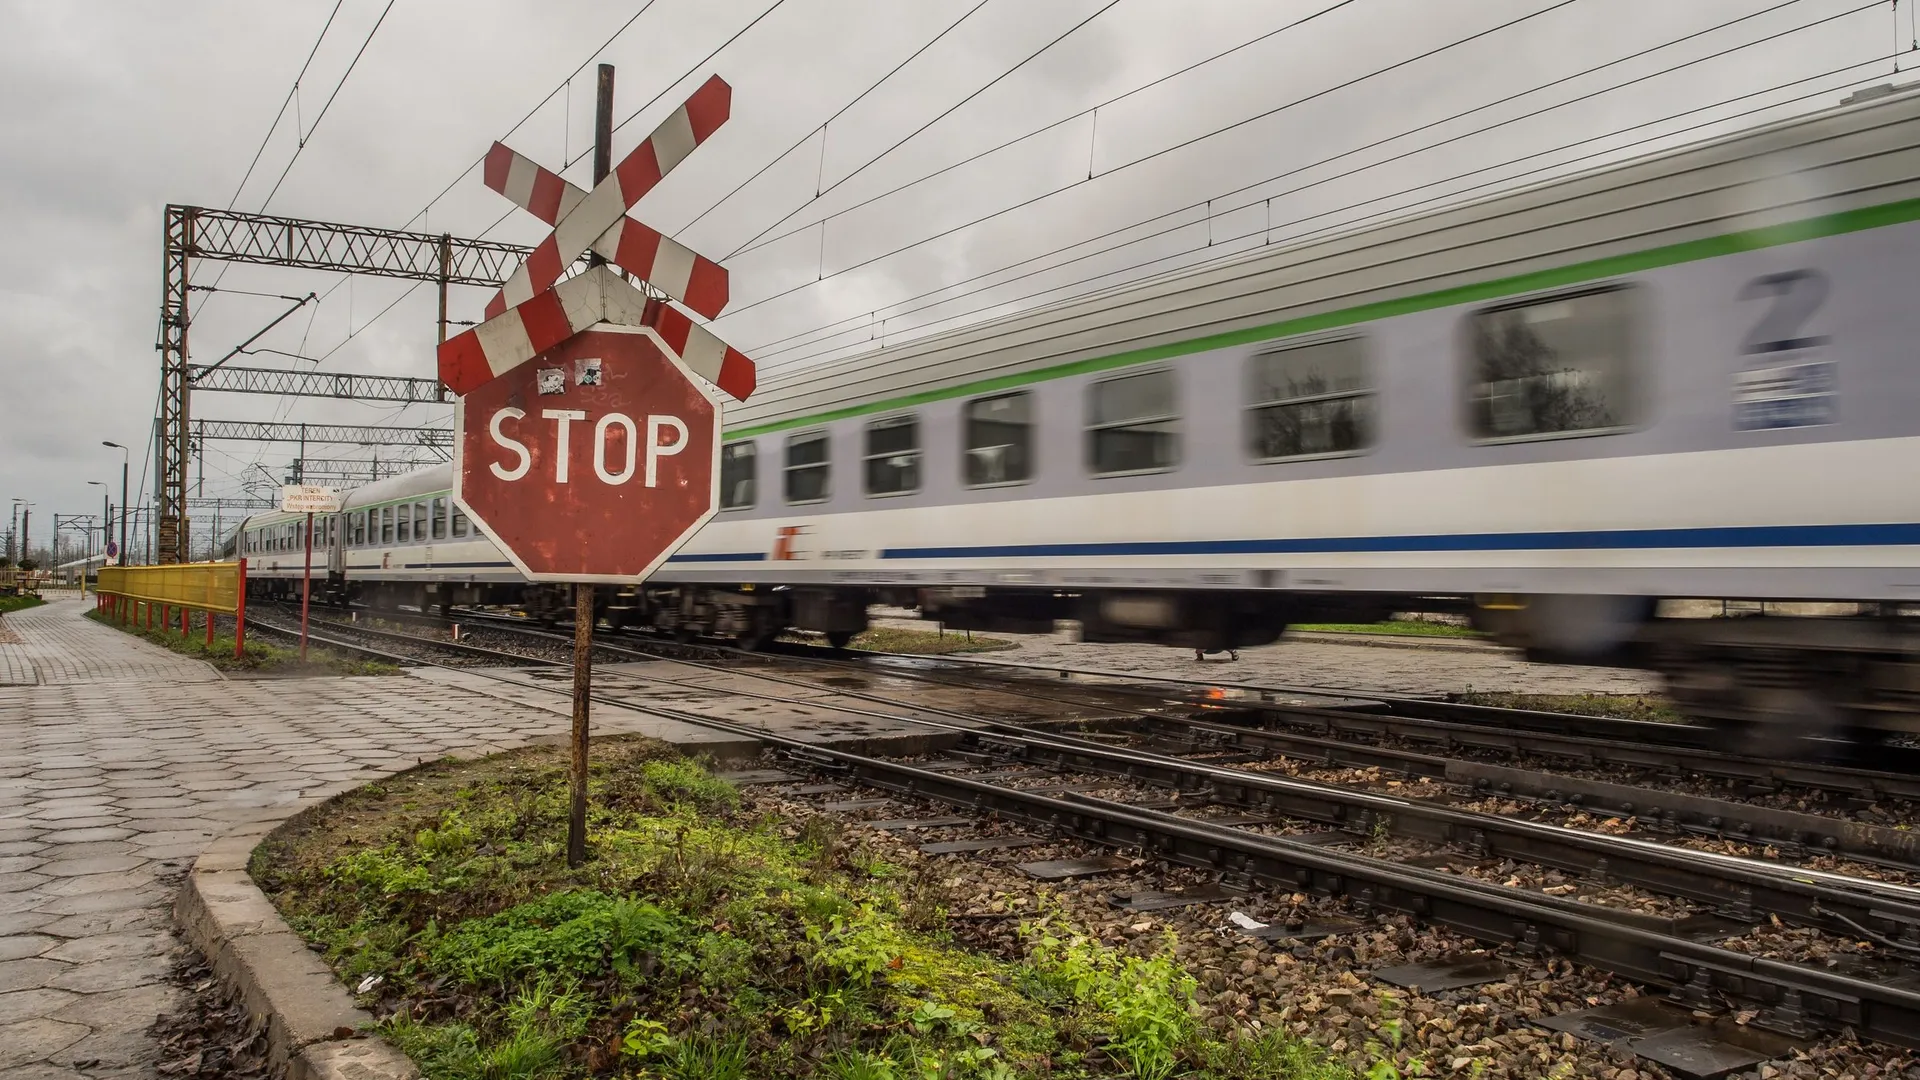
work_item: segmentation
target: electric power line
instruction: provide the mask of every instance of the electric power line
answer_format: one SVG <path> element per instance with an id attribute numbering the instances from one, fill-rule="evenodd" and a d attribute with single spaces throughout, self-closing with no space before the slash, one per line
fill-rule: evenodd
<path id="1" fill-rule="evenodd" d="M 375 35 L 394 5 L 395 0 L 390 0 L 386 6 L 339 80 L 311 126 L 303 133 L 299 134 L 295 151 L 267 196 L 262 202 L 259 211 L 263 213 L 297 161 L 306 144 L 321 123 L 344 84 L 350 76 Z"/>
<path id="2" fill-rule="evenodd" d="M 647 0 L 562 81 L 551 90 L 499 139 L 503 140 L 510 137 L 529 121 L 555 96 L 570 87 L 572 80 L 576 77 L 634 24 L 653 4 L 656 0 Z M 424 216 L 456 186 L 485 161 L 484 153 L 464 169 L 420 210 L 406 220 L 400 228 L 405 229 Z"/>
<path id="3" fill-rule="evenodd" d="M 1661 76 L 1696 64 L 1714 60 L 1756 45 L 1766 43 L 1871 7 L 1873 0 L 1859 8 L 1746 42 L 1654 72 L 1649 73 L 1585 94 L 1536 109 L 1471 131 L 1451 136 L 1438 142 L 1323 178 L 1308 184 L 1278 192 L 1269 193 L 1259 200 L 1223 209 L 1216 213 L 1212 208 L 1213 204 L 1224 201 L 1298 174 L 1386 145 L 1422 131 L 1433 129 L 1563 83 L 1584 77 L 1648 55 L 1792 5 L 1801 0 L 1784 0 L 1772 7 L 1744 15 L 1662 43 L 1639 50 L 1627 55 L 1595 65 L 1552 81 L 1474 106 L 1428 123 L 1378 139 L 1366 144 L 1333 154 L 1246 185 L 1192 202 L 1174 210 L 1162 213 L 1146 220 L 1083 239 L 997 269 L 908 298 L 882 308 L 843 320 L 870 319 L 877 316 L 878 311 L 908 303 L 1044 259 L 1142 227 L 1164 219 L 1185 214 L 1195 210 L 1206 209 L 1211 217 L 1224 215 L 1264 201 L 1270 204 L 1273 199 L 1296 193 L 1420 153 L 1448 145 L 1503 126 L 1539 116 L 1544 113 Z M 796 338 L 819 332 L 815 329 L 761 344 L 754 350 L 754 355 L 761 360 L 784 351 L 780 348 Z M 1075 261 L 1159 236 L 1171 231 L 1191 227 L 1192 223 L 1186 223 L 1133 239 L 1122 244 L 1093 253 L 1076 257 Z M 910 309 L 887 317 L 892 318 L 921 309 Z"/>
<path id="4" fill-rule="evenodd" d="M 1707 111 L 1750 98 L 1771 94 L 1813 81 L 1829 79 L 1868 66 L 1881 64 L 1885 58 L 1877 56 L 1818 74 L 1669 115 L 1596 136 L 1589 137 L 1487 166 L 1481 167 L 1285 222 L 1273 224 L 1217 240 L 1213 244 L 1158 256 L 1063 284 L 1047 286 L 1029 293 L 994 301 L 954 314 L 916 324 L 906 329 L 914 331 L 928 331 L 941 324 L 975 316 L 984 311 L 1042 297 L 1062 290 L 1080 288 L 1105 279 L 1129 275 L 1152 266 L 1204 252 L 1210 247 L 1221 247 L 1257 236 L 1269 236 L 1272 232 L 1416 193 L 1424 189 L 1444 185 L 1480 174 L 1507 168 L 1534 158 L 1545 157 L 1591 143 L 1607 140 L 1641 128 L 1667 123 L 1695 113 Z M 1333 232 L 1352 229 L 1441 204 L 1457 205 L 1462 196 L 1512 186 L 1515 181 L 1552 172 L 1563 167 L 1561 163 L 1500 177 L 1463 188 L 1425 197 L 1406 204 L 1390 207 L 1352 219 L 1325 224 L 1285 237 L 1284 242 L 1299 243 L 1322 238 Z M 1852 75 L 1838 84 L 1789 98 L 1613 147 L 1604 152 L 1615 153 L 1762 113 L 1834 94 L 1867 75 Z M 1153 239 L 1195 227 L 1203 222 L 1187 222 L 1117 244 L 999 282 L 973 293 L 927 304 L 903 311 L 901 315 L 938 306 L 1014 282 Z M 1159 275 L 1136 277 L 1061 297 L 1054 302 L 1082 301 L 1108 289 L 1139 286 L 1166 274 L 1179 273 L 1240 257 L 1253 248 L 1245 248 L 1166 270 Z M 866 340 L 833 346 L 795 358 L 787 366 L 798 367 L 807 360 L 867 345 Z M 810 342 L 800 343 L 764 356 L 787 352 L 865 328 L 857 326 Z M 924 333 L 914 335 L 907 340 L 922 338 Z"/>
<path id="5" fill-rule="evenodd" d="M 228 204 L 227 209 L 232 210 L 250 178 L 273 134 L 277 130 L 287 108 L 298 92 L 305 75 L 344 1 L 336 0 L 311 49 L 273 121 L 270 125 L 249 165 Z"/>
<path id="6" fill-rule="evenodd" d="M 929 40 L 853 99 L 836 111 L 818 126 L 788 148 L 775 156 L 683 227 L 681 233 L 686 232 L 788 156 L 811 140 L 816 133 L 821 137 L 823 164 L 827 128 L 913 61 L 937 44 L 986 5 L 990 0 L 980 0 L 936 36 Z M 821 194 L 817 184 L 816 199 Z"/>
<path id="7" fill-rule="evenodd" d="M 1209 131 L 1096 174 L 1090 164 L 1088 177 L 1067 186 L 1074 187 L 1171 153 L 1223 133 L 1269 117 L 1317 99 L 1564 8 L 1579 0 L 1562 0 L 1549 6 L 1314 92 L 1246 118 Z M 957 161 L 934 172 L 875 195 L 792 230 L 761 240 L 768 232 L 793 216 L 789 215 L 732 251 L 728 259 L 757 250 L 825 223 L 1033 137 L 1093 114 L 1129 95 L 1125 94 Z M 1171 79 L 1237 50 L 1230 50 L 1164 77 Z M 1129 92 L 1134 93 L 1161 82 L 1164 78 Z M 1308 19 L 1336 9 L 1329 8 Z"/>
<path id="8" fill-rule="evenodd" d="M 824 274 L 816 280 L 802 283 L 774 293 L 745 305 L 732 308 L 726 314 L 731 317 L 805 290 L 814 286 L 825 280 L 868 266 L 940 239 L 966 230 L 1074 189 L 1091 181 L 1085 180 L 1076 180 L 960 224 L 849 265 L 836 269 L 832 274 Z M 1468 37 L 1457 40 L 1449 45 L 1439 47 L 1417 57 L 1404 60 L 1330 88 L 1315 93 L 1312 97 L 1318 97 L 1344 86 L 1349 86 L 1364 79 L 1401 67 L 1416 60 L 1465 42 L 1511 26 L 1525 20 L 1565 6 L 1576 0 L 1563 0 L 1558 4 L 1528 16 L 1524 16 Z M 1101 174 L 1102 176 L 1111 174 L 1182 147 L 1187 146 L 1218 133 L 1250 122 L 1259 117 L 1253 117 L 1227 126 L 1205 135 L 1194 138 L 1145 156 Z M 1761 40 L 1771 40 L 1840 19 L 1869 9 L 1877 5 L 1876 0 L 1870 2 L 1831 16 L 1824 17 Z M 1304 98 L 1261 114 L 1268 115 L 1308 99 Z M 1635 82 L 1645 81 L 1655 75 L 1641 76 L 1622 85 L 1631 85 Z M 1689 61 L 1667 70 L 1671 71 L 1703 61 Z M 1295 169 L 1280 175 L 1283 177 L 1302 170 Z M 1205 202 L 1217 201 L 1226 196 L 1217 196 Z M 1270 183 L 1274 178 L 1269 178 L 1260 182 L 1261 184 Z M 1797 0 L 1785 0 L 1788 4 Z M 1232 194 L 1247 190 L 1243 188 Z M 1090 242 L 1083 240 L 1077 243 Z M 1556 83 L 1565 80 L 1555 80 Z M 1668 72 L 1655 73 L 1664 74 Z"/>
<path id="9" fill-rule="evenodd" d="M 845 207 L 819 220 L 823 221 L 849 213 L 887 196 L 952 171 L 974 161 L 1091 115 L 1096 116 L 1100 110 L 1284 33 L 1349 5 L 1355 0 L 1340 0 L 1332 5 L 1132 88 L 1092 106 L 919 177 L 915 181 Z M 761 243 L 756 243 L 769 232 L 804 210 L 802 206 L 766 228 L 727 257 L 743 254 L 812 228 L 816 221 Z M 832 186 L 837 187 L 878 160 L 877 156 Z M 1092 146 L 1090 141 L 1088 172 L 1092 171 Z M 817 201 L 826 192 L 818 192 L 813 201 Z"/>
<path id="10" fill-rule="evenodd" d="M 816 185 L 816 196 L 807 205 L 839 187 L 874 164 L 1003 81 L 1114 7 L 1120 0 L 1108 1 L 1014 65 L 976 89 L 958 102 L 944 110 L 824 189 Z M 772 224 L 729 254 L 729 259 L 750 248 L 760 237 L 790 219 L 804 209 L 804 205 Z M 822 149 L 824 165 L 824 136 Z"/>
<path id="11" fill-rule="evenodd" d="M 1225 132 L 1419 61 L 1573 4 L 1579 0 L 1561 0 L 1551 6 L 1511 20 L 1323 89 L 1261 113 L 1178 143 L 1108 170 L 1099 176 L 1108 176 Z M 790 287 L 744 305 L 730 308 L 726 315 L 731 317 L 805 290 L 825 280 L 894 256 L 1092 182 L 1096 177 L 1090 176 L 1054 188 L 991 213 L 841 268 L 828 275 L 823 268 L 815 280 Z M 823 231 L 829 216 L 819 223 Z"/>

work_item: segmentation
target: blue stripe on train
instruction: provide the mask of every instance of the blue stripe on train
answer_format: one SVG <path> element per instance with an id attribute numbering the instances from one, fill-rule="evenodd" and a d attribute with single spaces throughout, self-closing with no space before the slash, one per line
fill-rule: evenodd
<path id="1" fill-rule="evenodd" d="M 1920 545 L 1920 523 L 1722 527 L 1659 529 L 1455 534 L 1283 539 L 1062 543 L 891 548 L 881 551 L 882 559 L 916 559 L 1273 554 L 1476 551 L 1883 546 Z"/>
<path id="2" fill-rule="evenodd" d="M 1701 528 L 1410 535 L 1369 537 L 1026 544 L 888 548 L 879 557 L 891 560 L 978 558 L 1351 553 L 1477 551 L 1886 546 L 1920 545 L 1920 523 L 1705 527 Z M 682 553 L 669 556 L 668 563 L 733 563 L 769 561 L 766 552 L 731 552 L 727 553 Z M 507 566 L 503 563 L 439 564 L 435 566 Z"/>

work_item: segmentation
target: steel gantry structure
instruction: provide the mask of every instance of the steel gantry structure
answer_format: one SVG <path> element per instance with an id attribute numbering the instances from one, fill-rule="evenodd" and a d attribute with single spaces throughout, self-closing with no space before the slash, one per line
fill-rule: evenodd
<path id="1" fill-rule="evenodd" d="M 192 423 L 192 435 L 196 439 L 305 443 L 349 443 L 372 446 L 419 446 L 442 448 L 452 446 L 452 431 L 442 428 L 404 427 L 211 420 L 199 420 Z"/>
<path id="2" fill-rule="evenodd" d="M 162 375 L 157 446 L 157 560 L 163 563 L 185 561 L 188 557 L 187 474 L 191 448 L 190 395 L 193 384 L 189 355 L 191 271 L 195 259 L 312 269 L 433 282 L 438 284 L 441 337 L 445 336 L 446 288 L 453 284 L 498 287 L 530 250 L 518 245 L 437 234 L 323 222 L 184 205 L 168 205 L 164 222 L 164 283 L 156 349 L 160 352 Z M 313 425 L 308 431 L 355 432 L 356 436 L 335 440 L 439 446 L 450 443 L 450 432 L 437 432 L 437 441 L 419 430 Z M 239 430 L 292 429 L 299 425 L 260 425 L 219 422 L 205 433 L 208 438 L 262 438 Z M 417 393 L 412 387 L 368 386 L 389 393 Z M 236 380 L 242 384 L 258 376 L 242 374 Z M 370 433 L 406 432 L 397 438 Z"/>
<path id="3" fill-rule="evenodd" d="M 423 404 L 454 404 L 457 397 L 435 378 L 429 378 L 237 367 L 189 365 L 187 369 L 188 385 L 195 391 L 248 393 Z"/>

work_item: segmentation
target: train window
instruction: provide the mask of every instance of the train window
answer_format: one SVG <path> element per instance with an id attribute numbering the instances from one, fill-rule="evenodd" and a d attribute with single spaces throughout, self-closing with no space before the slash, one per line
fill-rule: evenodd
<path id="1" fill-rule="evenodd" d="M 453 537 L 462 538 L 469 536 L 470 532 L 470 523 L 464 512 L 455 505 L 451 507 L 451 533 Z"/>
<path id="2" fill-rule="evenodd" d="M 920 488 L 920 452 L 916 417 L 909 415 L 875 421 L 866 426 L 864 465 L 866 494 L 871 497 L 913 493 Z"/>
<path id="3" fill-rule="evenodd" d="M 395 514 L 396 525 L 393 542 L 397 545 L 410 544 L 412 535 L 411 524 L 411 515 L 408 507 L 405 503 L 389 509 Z"/>
<path id="4" fill-rule="evenodd" d="M 1469 357 L 1468 420 L 1471 434 L 1482 441 L 1594 434 L 1621 429 L 1632 422 L 1632 341 L 1634 292 L 1628 287 L 1614 287 L 1584 293 L 1532 299 L 1483 309 L 1468 316 Z"/>
<path id="5" fill-rule="evenodd" d="M 829 494 L 830 469 L 828 435 L 824 430 L 789 437 L 787 442 L 784 482 L 786 502 L 794 504 L 826 501 Z"/>
<path id="6" fill-rule="evenodd" d="M 754 506 L 757 458 L 756 444 L 750 440 L 723 444 L 721 458 L 721 510 L 748 508 Z"/>
<path id="7" fill-rule="evenodd" d="M 443 497 L 437 497 L 432 500 L 431 507 L 431 539 L 443 539 L 447 536 L 446 507 L 447 499 Z"/>
<path id="8" fill-rule="evenodd" d="M 390 545 L 394 543 L 395 532 L 394 513 L 394 507 L 387 506 L 379 509 L 380 525 L 380 544 L 385 545 Z"/>
<path id="9" fill-rule="evenodd" d="M 969 487 L 1025 482 L 1032 474 L 1033 407 L 1031 392 L 1022 391 L 979 399 L 967 403 L 964 415 L 964 480 Z"/>
<path id="10" fill-rule="evenodd" d="M 413 520 L 414 524 L 413 535 L 416 542 L 424 542 L 429 539 L 428 532 L 428 512 L 429 504 L 423 501 L 415 503 L 413 507 Z"/>
<path id="11" fill-rule="evenodd" d="M 1178 416 L 1176 410 L 1174 376 L 1172 370 L 1159 370 L 1099 381 L 1090 388 L 1088 444 L 1090 471 L 1106 475 L 1138 473 L 1171 469 L 1178 461 Z"/>
<path id="12" fill-rule="evenodd" d="M 351 544 L 357 547 L 366 544 L 366 513 L 362 511 L 355 511 L 351 518 Z"/>
<path id="13" fill-rule="evenodd" d="M 1353 453 L 1372 445 L 1374 434 L 1374 389 L 1369 376 L 1363 343 L 1358 337 L 1295 346 L 1253 356 L 1249 365 L 1249 434 L 1251 455 L 1258 461 L 1272 461 Z"/>

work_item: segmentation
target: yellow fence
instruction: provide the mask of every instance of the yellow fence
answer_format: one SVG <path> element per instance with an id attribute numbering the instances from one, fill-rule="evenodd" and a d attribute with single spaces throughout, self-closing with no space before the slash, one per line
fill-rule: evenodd
<path id="1" fill-rule="evenodd" d="M 239 610 L 241 593 L 241 566 L 237 562 L 128 567 L 106 567 L 99 571 L 97 592 L 160 605 L 231 614 Z"/>

